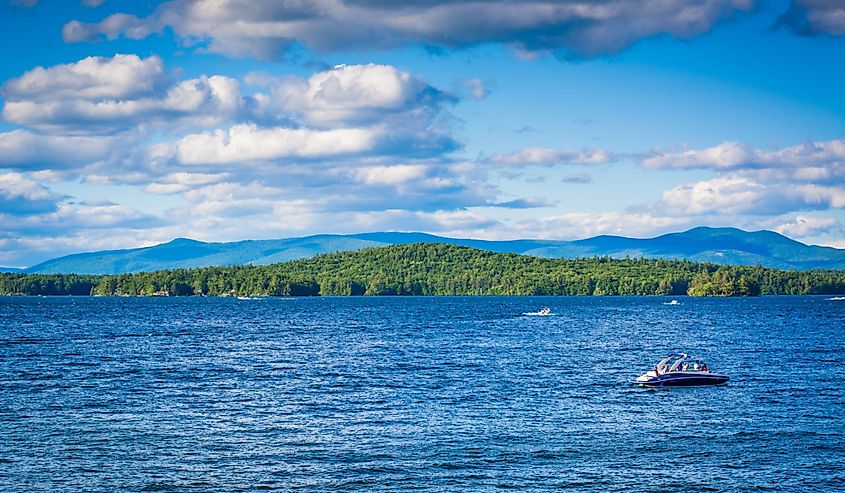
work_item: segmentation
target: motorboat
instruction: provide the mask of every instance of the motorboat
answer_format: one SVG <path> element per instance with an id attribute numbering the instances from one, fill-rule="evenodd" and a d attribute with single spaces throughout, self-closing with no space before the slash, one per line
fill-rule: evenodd
<path id="1" fill-rule="evenodd" d="M 681 303 L 677 300 L 673 299 L 673 300 L 663 303 L 665 305 L 681 305 Z"/>
<path id="2" fill-rule="evenodd" d="M 690 356 L 685 353 L 673 353 L 663 359 L 654 366 L 653 370 L 647 372 L 636 379 L 634 383 L 641 386 L 648 387 L 690 386 L 722 385 L 731 380 L 729 376 L 712 372 L 704 361 Z"/>
<path id="3" fill-rule="evenodd" d="M 528 316 L 547 316 L 552 315 L 551 309 L 548 307 L 544 307 L 539 310 L 540 311 L 532 312 L 524 312 L 523 315 Z"/>

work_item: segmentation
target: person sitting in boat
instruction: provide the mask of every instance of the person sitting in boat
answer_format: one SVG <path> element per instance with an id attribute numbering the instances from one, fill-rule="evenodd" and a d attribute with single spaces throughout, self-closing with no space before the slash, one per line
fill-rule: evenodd
<path id="1" fill-rule="evenodd" d="M 701 371 L 705 372 L 709 372 L 709 370 L 706 363 L 703 363 L 701 367 Z"/>
<path id="2" fill-rule="evenodd" d="M 538 312 L 542 315 L 548 315 L 550 312 L 550 308 L 548 307 L 544 307 Z"/>
<path id="3" fill-rule="evenodd" d="M 656 376 L 657 376 L 661 375 L 659 374 L 659 370 L 657 365 L 655 365 L 654 368 L 654 372 Z"/>

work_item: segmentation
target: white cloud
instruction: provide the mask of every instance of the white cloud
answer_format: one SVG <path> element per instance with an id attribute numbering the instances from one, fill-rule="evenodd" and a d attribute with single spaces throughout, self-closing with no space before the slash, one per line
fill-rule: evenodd
<path id="1" fill-rule="evenodd" d="M 426 89 L 427 85 L 392 66 L 368 64 L 369 65 L 340 65 L 328 70 L 316 73 L 306 80 L 291 78 L 284 80 L 277 89 L 275 94 L 281 106 L 290 111 L 300 112 L 308 123 L 343 122 L 356 121 L 371 110 L 397 110 L 404 109 Z"/>
<path id="2" fill-rule="evenodd" d="M 753 211 L 760 203 L 761 199 L 767 196 L 767 191 L 765 186 L 745 178 L 737 176 L 727 176 L 676 187 L 666 191 L 662 195 L 661 201 L 665 210 L 674 212 L 679 215 L 698 214 L 706 214 L 716 212 L 731 214 Z"/>
<path id="3" fill-rule="evenodd" d="M 714 214 L 729 215 L 734 214 L 775 215 L 797 210 L 822 210 L 830 208 L 845 208 L 845 190 L 833 187 L 815 185 L 767 184 L 758 182 L 744 176 L 732 174 L 717 177 L 712 179 L 675 187 L 663 193 L 658 208 L 668 213 L 692 215 Z"/>
<path id="4" fill-rule="evenodd" d="M 249 75 L 248 82 L 268 85 L 269 93 L 242 94 L 239 81 L 222 75 L 205 76 L 173 83 L 159 81 L 163 69 L 158 58 L 141 59 L 133 55 L 117 55 L 110 59 L 90 57 L 75 63 L 35 69 L 5 84 L 4 119 L 55 136 L 44 150 L 31 149 L 29 155 L 17 148 L 6 161 L 24 162 L 58 146 L 72 152 L 72 146 L 107 144 L 106 140 L 71 138 L 84 135 L 120 135 L 111 151 L 124 168 L 132 161 L 149 168 L 162 165 L 176 154 L 183 163 L 221 163 L 288 158 L 316 158 L 352 154 L 424 156 L 435 156 L 461 147 L 452 135 L 451 118 L 444 107 L 455 99 L 392 65 L 345 65 L 317 72 L 308 78 Z M 80 152 L 54 153 L 56 160 L 77 158 L 76 167 L 81 168 L 90 161 L 87 147 Z M 27 135 L 32 142 L 38 135 L 23 129 L 5 134 L 6 147 Z M 126 146 L 126 134 L 131 132 L 138 145 L 147 148 L 145 157 L 138 147 Z M 160 135 L 175 136 L 176 141 L 161 140 Z M 157 142 L 144 142 L 157 133 Z"/>
<path id="5" fill-rule="evenodd" d="M 774 226 L 773 229 L 778 232 L 792 238 L 801 238 L 814 237 L 824 233 L 841 233 L 843 230 L 842 224 L 835 219 L 826 217 L 800 216 L 796 216 L 785 222 Z"/>
<path id="6" fill-rule="evenodd" d="M 148 184 L 144 189 L 146 192 L 163 195 L 179 193 L 187 191 L 199 185 L 206 185 L 222 181 L 230 177 L 231 173 L 201 173 L 175 172 L 158 178 L 153 182 Z"/>
<path id="7" fill-rule="evenodd" d="M 162 86 L 157 88 L 157 92 L 146 92 L 137 96 L 111 97 L 97 95 L 97 91 L 80 90 L 77 94 L 49 93 L 29 100 L 26 91 L 10 92 L 1 116 L 7 121 L 49 132 L 78 134 L 89 133 L 110 133 L 148 124 L 153 121 L 166 122 L 170 125 L 185 123 L 178 118 L 189 119 L 190 124 L 207 126 L 221 123 L 227 119 L 238 118 L 245 103 L 236 80 L 222 76 L 201 77 L 183 81 L 168 87 Z M 92 76 L 86 80 L 96 88 L 110 82 L 107 75 L 103 81 Z"/>
<path id="8" fill-rule="evenodd" d="M 388 48 L 416 44 L 453 48 L 493 42 L 506 43 L 524 54 L 553 50 L 577 56 L 594 56 L 617 52 L 644 38 L 666 34 L 686 39 L 706 32 L 719 21 L 751 8 L 751 0 L 702 0 L 692 3 L 684 0 L 584 0 L 513 2 L 502 0 L 487 2 L 418 2 L 317 0 L 310 2 L 252 2 L 245 0 L 176 0 L 159 6 L 151 16 L 140 18 L 125 14 L 115 14 L 97 23 L 70 22 L 62 29 L 65 41 L 74 42 L 125 37 L 139 39 L 169 27 L 188 45 L 204 43 L 207 50 L 234 56 L 247 56 L 266 59 L 279 57 L 296 42 L 320 52 L 356 49 Z"/>
<path id="9" fill-rule="evenodd" d="M 492 164 L 508 166 L 545 166 L 568 165 L 588 165 L 605 164 L 613 161 L 617 158 L 613 153 L 600 149 L 567 150 L 535 147 L 530 147 L 511 153 L 494 155 L 486 160 Z"/>
<path id="10" fill-rule="evenodd" d="M 93 41 L 95 37 L 104 37 L 109 40 L 113 40 L 121 36 L 131 39 L 142 39 L 156 32 L 161 32 L 161 24 L 156 22 L 145 22 L 133 15 L 118 13 L 110 16 L 95 25 L 83 23 L 75 20 L 69 22 L 62 27 L 62 37 L 65 42 Z"/>
<path id="11" fill-rule="evenodd" d="M 769 151 L 750 148 L 736 141 L 730 141 L 712 147 L 699 150 L 687 150 L 675 153 L 667 153 L 657 152 L 643 160 L 643 166 L 650 168 L 676 169 L 693 168 L 707 168 L 719 170 L 774 168 L 814 168 L 832 165 L 842 166 L 845 161 L 845 140 L 833 140 L 822 142 L 808 142 L 795 146 Z"/>
<path id="12" fill-rule="evenodd" d="M 4 97 L 11 100 L 50 101 L 68 99 L 118 99 L 135 98 L 154 93 L 159 84 L 165 81 L 162 61 L 156 55 L 143 59 L 135 55 L 124 55 L 118 54 L 111 58 L 97 57 L 87 57 L 75 63 L 56 65 L 49 68 L 37 67 L 16 78 L 7 81 L 3 86 Z"/>
<path id="13" fill-rule="evenodd" d="M 399 185 L 423 177 L 428 171 L 427 167 L 423 165 L 409 165 L 382 166 L 368 166 L 359 168 L 354 170 L 354 174 L 357 180 L 368 185 Z"/>
<path id="14" fill-rule="evenodd" d="M 107 158 L 116 142 L 112 138 L 102 137 L 62 136 L 45 136 L 22 130 L 14 130 L 9 132 L 0 132 L 0 166 L 14 169 L 35 170 L 57 168 L 78 168 L 90 163 Z"/>
<path id="15" fill-rule="evenodd" d="M 372 129 L 353 129 L 319 130 L 280 128 L 260 128 L 253 124 L 240 124 L 230 127 L 228 131 L 220 130 L 189 135 L 179 140 L 175 146 L 178 162 L 185 164 L 227 164 L 288 158 L 314 158 L 364 152 L 373 148 L 378 133 Z"/>
<path id="16" fill-rule="evenodd" d="M 746 147 L 737 142 L 727 142 L 719 145 L 701 150 L 687 150 L 676 153 L 658 153 L 643 160 L 643 166 L 650 168 L 667 168 L 671 169 L 686 168 L 704 168 L 731 169 L 749 164 L 752 154 Z"/>
<path id="17" fill-rule="evenodd" d="M 643 160 L 643 166 L 658 169 L 711 169 L 717 172 L 715 178 L 678 186 L 664 192 L 657 208 L 682 214 L 718 214 L 726 216 L 733 214 L 776 215 L 794 211 L 845 208 L 845 139 L 820 142 L 808 142 L 798 145 L 770 150 L 754 149 L 734 141 L 699 150 L 687 150 L 675 153 L 655 153 Z"/>
<path id="18" fill-rule="evenodd" d="M 23 215 L 40 214 L 57 210 L 59 201 L 63 198 L 52 192 L 47 188 L 19 173 L 1 173 L 0 178 L 0 215 L 5 214 L 18 216 Z"/>

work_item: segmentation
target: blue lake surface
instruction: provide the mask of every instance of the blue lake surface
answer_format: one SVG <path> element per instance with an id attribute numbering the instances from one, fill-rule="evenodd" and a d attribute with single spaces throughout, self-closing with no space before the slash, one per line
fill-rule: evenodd
<path id="1" fill-rule="evenodd" d="M 682 305 L 666 306 L 667 298 L 552 298 L 534 297 L 436 298 L 319 298 L 243 300 L 220 298 L 0 298 L 0 491 L 153 491 L 354 490 L 483 491 L 496 489 L 599 491 L 845 491 L 845 302 L 818 297 L 771 297 L 752 299 L 680 299 Z M 678 350 L 697 354 L 734 379 L 725 387 L 645 390 L 629 383 L 666 353 Z M 551 306 L 554 317 L 522 316 L 543 306 Z"/>

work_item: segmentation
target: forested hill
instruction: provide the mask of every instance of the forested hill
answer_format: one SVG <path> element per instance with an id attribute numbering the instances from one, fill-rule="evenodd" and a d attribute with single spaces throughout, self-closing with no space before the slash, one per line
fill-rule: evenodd
<path id="1" fill-rule="evenodd" d="M 547 259 L 508 253 L 498 253 L 447 244 L 418 243 L 327 254 L 312 258 L 264 266 L 209 267 L 105 276 L 0 273 L 0 294 L 52 295 L 57 294 L 133 295 L 290 296 L 341 295 L 663 295 L 736 296 L 766 294 L 845 294 L 845 271 L 786 271 L 754 267 L 729 266 L 673 260 L 592 258 L 588 259 Z"/>

